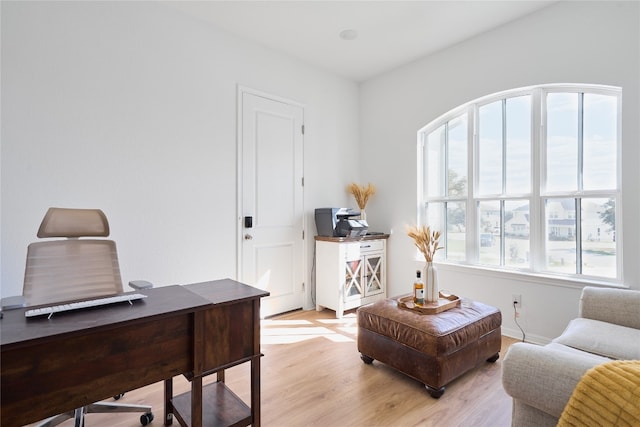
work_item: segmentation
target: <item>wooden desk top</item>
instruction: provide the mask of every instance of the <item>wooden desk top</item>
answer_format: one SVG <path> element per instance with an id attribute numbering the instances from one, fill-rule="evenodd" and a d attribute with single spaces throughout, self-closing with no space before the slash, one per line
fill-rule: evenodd
<path id="1" fill-rule="evenodd" d="M 186 311 L 192 311 L 206 308 L 212 304 L 224 304 L 247 298 L 258 298 L 269 295 L 269 293 L 229 279 L 223 279 L 183 286 L 175 285 L 147 289 L 135 292 L 147 295 L 147 298 L 135 301 L 131 305 L 127 303 L 120 303 L 93 308 L 55 314 L 49 319 L 45 316 L 30 318 L 25 318 L 26 308 L 5 311 L 0 322 L 0 345 L 4 351 L 26 345 L 35 340 L 60 339 L 63 335 L 73 336 L 77 334 L 84 334 L 92 330 L 103 330 L 116 327 L 126 322 L 133 325 L 138 321 L 144 321 L 154 317 L 160 318 Z"/>
<path id="2" fill-rule="evenodd" d="M 185 285 L 185 288 L 192 292 L 205 298 L 212 303 L 217 304 L 231 303 L 240 300 L 260 298 L 270 295 L 270 293 L 262 290 L 227 278 L 225 279 Z"/>

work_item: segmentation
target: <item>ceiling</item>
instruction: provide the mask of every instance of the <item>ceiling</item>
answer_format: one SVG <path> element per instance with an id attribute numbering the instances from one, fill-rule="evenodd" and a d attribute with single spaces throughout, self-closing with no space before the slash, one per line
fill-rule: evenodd
<path id="1" fill-rule="evenodd" d="M 522 0 L 482 1 L 394 1 L 273 1 L 269 0 L 255 1 L 170 1 L 165 4 L 243 38 L 253 41 L 354 81 L 362 81 L 497 27 L 555 3 L 550 0 L 530 1 Z M 342 40 L 339 35 L 342 30 L 356 30 L 357 38 L 353 40 Z"/>

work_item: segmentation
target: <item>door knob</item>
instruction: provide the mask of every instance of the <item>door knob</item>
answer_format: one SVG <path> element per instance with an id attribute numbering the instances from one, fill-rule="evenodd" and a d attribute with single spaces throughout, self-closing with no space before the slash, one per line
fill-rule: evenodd
<path id="1" fill-rule="evenodd" d="M 245 234 L 244 237 L 245 240 L 252 240 L 253 238 L 253 236 L 249 234 Z"/>

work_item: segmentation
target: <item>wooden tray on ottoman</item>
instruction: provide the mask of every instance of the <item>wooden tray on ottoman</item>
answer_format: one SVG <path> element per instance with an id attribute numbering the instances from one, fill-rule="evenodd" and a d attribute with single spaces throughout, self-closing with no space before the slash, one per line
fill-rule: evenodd
<path id="1" fill-rule="evenodd" d="M 423 306 L 417 305 L 413 302 L 413 295 L 401 297 L 397 300 L 399 307 L 417 312 L 421 314 L 436 314 L 448 310 L 457 306 L 461 299 L 455 295 L 444 295 L 440 292 L 438 302 L 426 303 Z"/>

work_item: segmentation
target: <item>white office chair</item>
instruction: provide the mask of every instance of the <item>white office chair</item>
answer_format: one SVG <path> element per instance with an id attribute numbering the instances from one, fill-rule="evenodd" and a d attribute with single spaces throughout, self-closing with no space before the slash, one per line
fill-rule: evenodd
<path id="1" fill-rule="evenodd" d="M 24 305 L 29 306 L 101 297 L 123 293 L 115 242 L 105 239 L 97 239 L 93 237 L 108 237 L 110 231 L 106 217 L 100 209 L 75 209 L 49 208 L 36 235 L 40 238 L 65 238 L 61 240 L 52 240 L 33 243 L 28 246 L 23 292 Z M 144 405 L 122 404 L 111 402 L 98 402 L 66 413 L 57 415 L 41 422 L 38 426 L 54 426 L 70 418 L 75 418 L 75 427 L 82 427 L 84 423 L 84 415 L 88 413 L 141 412 L 140 422 L 144 426 L 153 420 L 150 406 Z M 151 287 L 151 283 L 139 281 L 129 283 L 133 288 L 138 289 Z"/>

